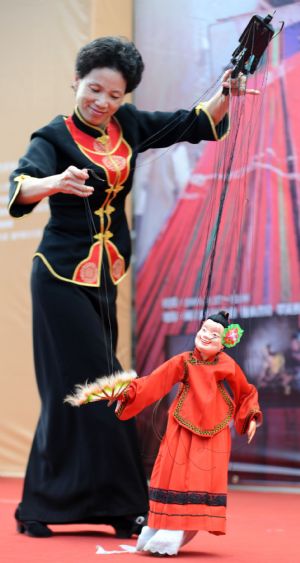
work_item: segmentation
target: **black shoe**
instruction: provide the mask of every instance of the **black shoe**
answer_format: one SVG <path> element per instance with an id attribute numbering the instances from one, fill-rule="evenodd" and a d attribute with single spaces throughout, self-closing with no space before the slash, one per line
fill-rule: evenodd
<path id="1" fill-rule="evenodd" d="M 140 534 L 143 527 L 147 525 L 147 519 L 148 521 L 147 515 L 139 515 L 141 516 L 137 516 L 133 522 L 132 527 L 132 534 L 140 535 L 138 534 Z"/>
<path id="2" fill-rule="evenodd" d="M 117 538 L 126 539 L 130 538 L 134 535 L 139 535 L 143 526 L 145 526 L 147 522 L 147 517 L 143 515 L 138 516 L 132 520 L 126 519 L 122 519 L 117 523 L 113 525 L 115 529 Z"/>
<path id="3" fill-rule="evenodd" d="M 24 534 L 30 537 L 44 538 L 49 537 L 53 535 L 52 531 L 48 528 L 46 524 L 38 521 L 31 521 L 27 520 L 22 522 L 19 517 L 19 510 L 17 509 L 15 513 L 15 517 L 17 524 L 17 531 L 22 534 Z"/>

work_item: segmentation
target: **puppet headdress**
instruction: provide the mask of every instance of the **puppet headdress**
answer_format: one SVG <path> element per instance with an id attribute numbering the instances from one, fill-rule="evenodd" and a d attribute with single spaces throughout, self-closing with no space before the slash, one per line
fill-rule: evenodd
<path id="1" fill-rule="evenodd" d="M 230 323 L 229 318 L 229 313 L 223 310 L 222 310 L 215 314 L 210 316 L 207 318 L 222 325 L 225 329 L 222 336 L 222 344 L 226 347 L 230 348 L 238 344 L 244 332 L 240 325 L 236 323 Z"/>

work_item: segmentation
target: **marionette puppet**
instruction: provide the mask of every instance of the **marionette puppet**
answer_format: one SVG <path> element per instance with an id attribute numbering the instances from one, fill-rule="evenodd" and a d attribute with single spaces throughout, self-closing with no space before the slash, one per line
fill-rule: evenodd
<path id="1" fill-rule="evenodd" d="M 178 354 L 161 365 L 149 375 L 140 378 L 133 372 L 115 374 L 85 386 L 77 386 L 75 394 L 67 397 L 66 401 L 75 406 L 103 399 L 108 400 L 110 405 L 117 400 L 115 414 L 121 420 L 126 420 L 136 415 L 148 406 L 165 396 L 175 384 L 179 384 L 178 392 L 169 409 L 167 425 L 151 475 L 149 491 L 150 508 L 147 525 L 143 529 L 137 541 L 136 550 L 156 555 L 176 555 L 181 547 L 191 540 L 198 531 L 204 530 L 216 535 L 226 534 L 226 515 L 228 468 L 231 440 L 229 423 L 233 420 L 238 434 L 247 434 L 249 444 L 262 420 L 262 415 L 258 402 L 257 389 L 248 382 L 244 373 L 234 359 L 224 352 L 224 347 L 232 347 L 238 343 L 243 332 L 239 324 L 229 324 L 227 312 L 221 311 L 205 320 L 196 335 L 194 350 Z"/>

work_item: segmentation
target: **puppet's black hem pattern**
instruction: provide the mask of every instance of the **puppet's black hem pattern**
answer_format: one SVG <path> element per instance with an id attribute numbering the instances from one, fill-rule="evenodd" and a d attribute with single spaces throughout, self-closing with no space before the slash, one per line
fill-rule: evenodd
<path id="1" fill-rule="evenodd" d="M 227 503 L 227 494 L 216 494 L 205 492 L 197 492 L 193 491 L 187 492 L 181 492 L 172 490 L 156 488 L 150 487 L 149 492 L 149 499 L 152 501 L 159 502 L 165 504 L 176 504 L 180 505 L 195 504 L 210 506 L 221 506 L 226 507 Z"/>
<path id="2" fill-rule="evenodd" d="M 171 514 L 164 512 L 162 512 L 154 511 L 150 509 L 149 513 L 154 514 L 159 516 L 176 517 L 196 517 L 215 518 L 227 520 L 225 516 L 215 515 L 205 513 L 197 514 L 190 514 L 192 513 L 186 514 L 187 513 L 179 514 Z M 215 532 L 210 532 L 213 533 Z"/>

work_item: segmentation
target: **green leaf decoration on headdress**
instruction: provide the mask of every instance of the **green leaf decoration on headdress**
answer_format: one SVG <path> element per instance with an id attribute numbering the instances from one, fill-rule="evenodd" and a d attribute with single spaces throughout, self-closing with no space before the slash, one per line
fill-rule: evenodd
<path id="1" fill-rule="evenodd" d="M 239 324 L 231 324 L 224 330 L 222 338 L 222 343 L 225 347 L 229 348 L 233 347 L 240 342 L 240 340 L 244 332 L 244 331 L 240 326 Z"/>

